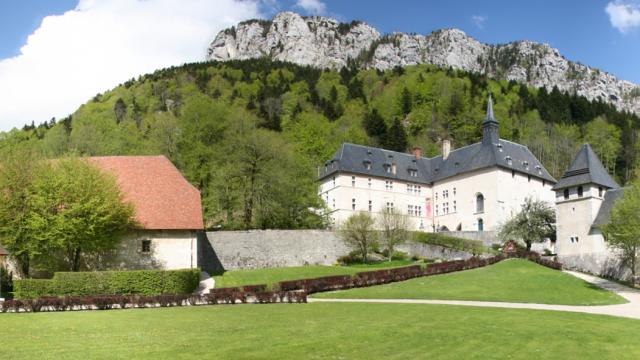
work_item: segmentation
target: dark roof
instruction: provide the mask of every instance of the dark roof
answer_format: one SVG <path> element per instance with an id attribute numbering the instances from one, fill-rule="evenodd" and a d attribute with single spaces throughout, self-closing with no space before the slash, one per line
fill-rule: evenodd
<path id="1" fill-rule="evenodd" d="M 604 186 L 608 188 L 619 188 L 619 186 L 613 178 L 608 173 L 589 144 L 584 144 L 574 159 L 569 168 L 563 175 L 558 183 L 554 186 L 553 190 L 558 190 L 575 186 L 589 184 L 591 183 Z"/>
<path id="2" fill-rule="evenodd" d="M 498 144 L 477 143 L 451 151 L 446 160 L 441 156 L 429 159 L 423 157 L 416 159 L 414 155 L 359 145 L 344 143 L 331 160 L 325 164 L 325 168 L 320 175 L 321 180 L 336 173 L 345 172 L 428 184 L 461 174 L 486 168 L 499 167 L 515 171 L 553 183 L 556 181 L 535 157 L 526 146 L 521 145 L 501 139 Z M 385 166 L 396 163 L 396 174 L 385 172 Z M 411 177 L 408 170 L 414 168 L 418 169 L 418 177 Z M 371 169 L 367 171 L 366 164 L 367 160 L 371 162 Z"/>
<path id="3" fill-rule="evenodd" d="M 9 255 L 9 253 L 5 248 L 0 245 L 0 256 L 4 256 Z"/>
<path id="4" fill-rule="evenodd" d="M 492 99 L 488 98 L 486 117 L 483 122 L 483 128 L 491 131 L 483 131 L 483 141 L 451 151 L 446 159 L 440 156 L 429 159 L 422 157 L 416 159 L 414 155 L 359 145 L 344 143 L 331 160 L 326 163 L 323 171 L 319 174 L 319 178 L 323 179 L 336 173 L 343 172 L 423 183 L 427 184 L 461 174 L 486 168 L 497 167 L 505 168 L 532 176 L 553 183 L 557 182 L 526 146 L 497 138 L 498 123 L 494 115 Z M 388 173 L 384 167 L 396 164 L 396 174 Z M 418 177 L 410 177 L 410 169 L 418 169 Z M 367 170 L 367 164 L 371 164 L 371 168 Z"/>
<path id="5" fill-rule="evenodd" d="M 624 193 L 624 188 L 608 189 L 605 194 L 604 199 L 597 214 L 592 226 L 595 227 L 599 227 L 608 223 L 610 217 L 611 211 L 617 200 L 621 198 Z"/>
<path id="6" fill-rule="evenodd" d="M 334 156 L 332 160 L 327 162 L 325 168 L 320 177 L 322 179 L 339 172 L 346 172 L 371 176 L 402 180 L 420 183 L 430 183 L 430 175 L 429 159 L 425 158 L 416 159 L 415 155 L 348 143 L 344 143 Z M 388 173 L 385 167 L 393 165 L 391 164 L 396 164 L 396 174 Z M 411 177 L 409 173 L 409 169 L 418 171 L 418 177 Z M 367 170 L 367 163 L 371 163 L 371 168 Z"/>

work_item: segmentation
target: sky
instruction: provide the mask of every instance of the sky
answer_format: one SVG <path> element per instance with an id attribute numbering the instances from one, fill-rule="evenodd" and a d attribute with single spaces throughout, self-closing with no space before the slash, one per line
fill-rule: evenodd
<path id="1" fill-rule="evenodd" d="M 482 42 L 494 44 L 520 40 L 529 40 L 546 43 L 558 49 L 566 58 L 610 72 L 620 78 L 640 83 L 640 0 L 539 0 L 535 1 L 481 0 L 399 0 L 395 1 L 369 0 L 42 0 L 0 0 L 0 131 L 67 116 L 96 94 L 108 90 L 133 77 L 165 67 L 204 60 L 207 47 L 219 31 L 240 21 L 252 18 L 269 18 L 281 11 L 294 11 L 306 15 L 326 15 L 343 21 L 362 20 L 377 28 L 381 33 L 402 32 L 426 34 L 441 28 L 458 28 Z"/>

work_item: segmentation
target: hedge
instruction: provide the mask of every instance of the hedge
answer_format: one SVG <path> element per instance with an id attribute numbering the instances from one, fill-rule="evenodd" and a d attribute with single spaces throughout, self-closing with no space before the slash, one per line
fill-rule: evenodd
<path id="1" fill-rule="evenodd" d="M 414 241 L 420 243 L 445 247 L 461 251 L 465 251 L 476 255 L 490 252 L 489 249 L 480 241 L 461 238 L 438 233 L 414 232 Z"/>
<path id="2" fill-rule="evenodd" d="M 126 271 L 80 272 L 61 272 L 55 273 L 52 279 L 45 280 L 35 279 L 14 280 L 14 296 L 19 299 L 34 298 L 46 296 L 83 296 L 106 295 L 148 295 L 146 296 L 165 294 L 191 294 L 199 285 L 199 269 L 185 269 L 183 270 L 148 270 Z"/>

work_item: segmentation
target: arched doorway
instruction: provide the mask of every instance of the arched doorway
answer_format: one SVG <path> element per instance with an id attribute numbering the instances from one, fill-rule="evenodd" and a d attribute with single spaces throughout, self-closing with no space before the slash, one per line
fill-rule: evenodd
<path id="1" fill-rule="evenodd" d="M 482 218 L 478 218 L 477 225 L 478 223 L 478 231 L 481 232 L 484 230 L 484 222 Z"/>

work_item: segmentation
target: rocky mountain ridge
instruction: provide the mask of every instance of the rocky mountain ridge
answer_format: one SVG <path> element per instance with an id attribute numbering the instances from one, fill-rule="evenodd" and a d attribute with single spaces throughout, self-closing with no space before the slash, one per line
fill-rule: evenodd
<path id="1" fill-rule="evenodd" d="M 548 45 L 529 41 L 518 41 L 506 44 L 492 45 L 484 44 L 456 29 L 446 29 L 435 31 L 428 35 L 397 33 L 382 35 L 374 28 L 363 22 L 341 23 L 335 19 L 324 17 L 304 17 L 292 12 L 284 12 L 277 15 L 271 20 L 249 20 L 220 32 L 209 46 L 207 59 L 219 61 L 265 57 L 297 64 L 336 69 L 345 66 L 352 61 L 362 67 L 385 70 L 398 66 L 429 64 L 485 74 L 494 78 L 513 80 L 537 87 L 545 87 L 550 91 L 555 85 L 561 90 L 584 96 L 590 100 L 600 99 L 613 104 L 619 109 L 640 114 L 640 86 L 628 81 L 618 79 L 611 74 L 564 58 L 557 50 Z"/>

